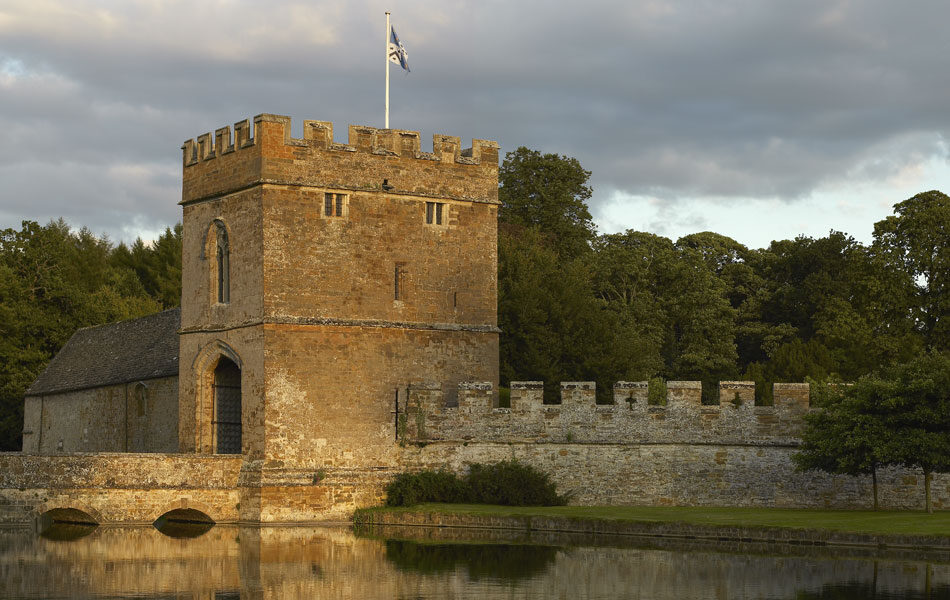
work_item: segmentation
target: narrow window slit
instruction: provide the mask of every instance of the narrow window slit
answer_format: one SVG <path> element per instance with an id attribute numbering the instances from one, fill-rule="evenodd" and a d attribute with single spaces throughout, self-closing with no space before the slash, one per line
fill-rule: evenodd
<path id="1" fill-rule="evenodd" d="M 394 299 L 399 301 L 400 297 L 400 265 L 396 265 L 394 271 Z"/>

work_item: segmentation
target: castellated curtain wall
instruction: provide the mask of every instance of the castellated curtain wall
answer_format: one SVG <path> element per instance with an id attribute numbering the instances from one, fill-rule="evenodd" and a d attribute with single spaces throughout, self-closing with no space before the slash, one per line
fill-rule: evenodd
<path id="1" fill-rule="evenodd" d="M 803 416 L 809 409 L 809 384 L 774 384 L 774 406 L 755 406 L 754 382 L 720 382 L 718 405 L 702 405 L 701 382 L 671 381 L 666 383 L 665 405 L 651 405 L 648 400 L 648 382 L 617 382 L 613 388 L 613 404 L 596 404 L 594 382 L 561 382 L 561 404 L 543 404 L 543 382 L 512 382 L 510 386 L 510 408 L 495 407 L 492 383 L 463 383 L 458 386 L 457 406 L 447 406 L 444 392 L 439 384 L 416 384 L 410 388 L 405 427 L 407 439 L 419 442 L 439 440 L 508 442 L 527 441 L 538 443 L 680 443 L 779 446 L 796 446 L 804 423 Z"/>
<path id="2" fill-rule="evenodd" d="M 754 506 L 765 507 L 871 509 L 871 478 L 796 471 L 792 457 L 798 448 L 805 415 L 809 410 L 809 384 L 774 384 L 774 406 L 755 406 L 753 382 L 722 382 L 719 387 L 720 405 L 702 405 L 700 382 L 667 382 L 666 405 L 650 405 L 647 382 L 618 382 L 613 388 L 613 405 L 596 404 L 594 382 L 562 382 L 560 404 L 543 404 L 543 382 L 511 382 L 509 408 L 499 408 L 490 383 L 461 383 L 457 390 L 457 404 L 444 402 L 456 390 L 443 390 L 440 384 L 416 384 L 410 388 L 401 424 L 404 466 L 408 469 L 448 469 L 463 472 L 469 463 L 516 459 L 550 473 L 560 492 L 569 494 L 571 504 L 600 505 Z M 891 509 L 923 509 L 923 475 L 920 471 L 888 468 L 878 472 L 881 507 Z M 934 507 L 950 507 L 950 476 L 936 475 L 933 483 Z"/>

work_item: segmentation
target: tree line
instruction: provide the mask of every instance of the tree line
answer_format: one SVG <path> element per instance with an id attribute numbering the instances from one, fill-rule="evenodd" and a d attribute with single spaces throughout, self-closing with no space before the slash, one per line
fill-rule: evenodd
<path id="1" fill-rule="evenodd" d="M 938 191 L 924 192 L 894 205 L 894 214 L 875 224 L 872 244 L 866 246 L 843 232 L 833 231 L 821 239 L 804 236 L 773 242 L 765 249 L 751 249 L 729 237 L 711 232 L 694 233 L 675 240 L 638 230 L 598 236 L 587 206 L 591 193 L 587 172 L 576 159 L 522 148 L 508 153 L 500 170 L 499 311 L 502 386 L 512 380 L 542 380 L 549 384 L 571 380 L 596 381 L 604 402 L 615 380 L 702 380 L 705 400 L 713 403 L 718 380 L 755 380 L 760 403 L 770 403 L 771 382 L 853 381 L 873 371 L 911 360 L 926 350 L 950 351 L 950 198 Z"/>
<path id="2" fill-rule="evenodd" d="M 924 192 L 894 205 L 893 214 L 874 225 L 873 241 L 865 246 L 843 232 L 831 231 L 824 237 L 773 241 L 768 248 L 751 249 L 726 236 L 706 231 L 675 240 L 636 230 L 597 236 L 586 202 L 591 196 L 587 172 L 575 159 L 521 148 L 507 155 L 500 172 L 499 311 L 502 385 L 511 380 L 545 380 L 547 396 L 554 401 L 559 380 L 597 380 L 600 401 L 610 401 L 610 387 L 616 380 L 702 380 L 705 402 L 717 403 L 717 381 L 739 379 L 756 381 L 757 403 L 770 404 L 771 383 L 810 381 L 818 410 L 807 415 L 802 447 L 794 456 L 798 469 L 872 477 L 873 507 L 878 508 L 877 473 L 883 467 L 919 468 L 924 474 L 924 505 L 932 512 L 932 474 L 950 471 L 950 198 L 938 191 Z"/>
<path id="3" fill-rule="evenodd" d="M 57 220 L 42 226 L 35 222 L 24 221 L 20 230 L 6 229 L 0 231 L 0 450 L 19 450 L 22 442 L 23 416 L 23 394 L 57 352 L 77 329 L 146 315 L 179 305 L 181 293 L 181 225 L 169 228 L 153 243 L 147 244 L 140 239 L 130 246 L 122 243 L 116 245 L 84 228 L 74 233 L 65 221 Z"/>
<path id="4" fill-rule="evenodd" d="M 769 403 L 772 381 L 853 381 L 873 371 L 907 362 L 926 351 L 947 352 L 950 342 L 948 283 L 950 276 L 950 197 L 933 190 L 894 205 L 894 214 L 875 225 L 873 243 L 865 246 L 843 232 L 771 242 L 767 249 L 751 249 L 726 236 L 710 232 L 695 233 L 676 240 L 640 231 L 598 235 L 589 210 L 590 174 L 576 159 L 523 148 L 507 153 L 499 172 L 498 280 L 501 384 L 516 380 L 543 380 L 553 392 L 561 380 L 597 381 L 601 401 L 608 401 L 612 384 L 619 380 L 702 380 L 706 401 L 715 402 L 715 384 L 721 380 L 755 380 L 761 403 Z M 20 449 L 24 391 L 77 328 L 140 316 L 179 305 L 181 290 L 181 225 L 167 229 L 154 243 L 115 244 L 84 229 L 74 233 L 62 219 L 45 225 L 25 221 L 20 230 L 0 230 L 0 449 Z"/>

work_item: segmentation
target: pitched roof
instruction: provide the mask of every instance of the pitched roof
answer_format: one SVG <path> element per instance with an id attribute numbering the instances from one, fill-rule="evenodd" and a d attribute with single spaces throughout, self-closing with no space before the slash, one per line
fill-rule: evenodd
<path id="1" fill-rule="evenodd" d="M 36 396 L 178 375 L 180 309 L 176 308 L 140 318 L 78 330 L 68 341 L 26 392 L 25 396 Z"/>

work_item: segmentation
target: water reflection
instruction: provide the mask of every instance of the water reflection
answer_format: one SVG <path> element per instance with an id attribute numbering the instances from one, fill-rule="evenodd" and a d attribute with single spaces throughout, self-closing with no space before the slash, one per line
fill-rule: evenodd
<path id="1" fill-rule="evenodd" d="M 161 533 L 169 537 L 181 539 L 188 538 L 196 538 L 208 532 L 214 527 L 214 523 L 191 522 L 159 519 L 154 523 L 154 527 Z"/>
<path id="2" fill-rule="evenodd" d="M 386 558 L 399 570 L 427 574 L 453 571 L 463 566 L 469 578 L 474 581 L 485 578 L 495 578 L 503 580 L 519 580 L 541 575 L 553 564 L 558 551 L 556 547 L 521 545 L 456 544 L 428 544 L 403 540 L 385 540 Z"/>
<path id="3" fill-rule="evenodd" d="M 159 517 L 153 524 L 157 530 L 168 537 L 177 538 L 196 538 L 209 531 L 215 524 L 213 520 L 202 512 L 192 509 L 175 509 Z"/>
<path id="4" fill-rule="evenodd" d="M 73 523 L 53 522 L 45 527 L 38 527 L 40 536 L 46 539 L 54 541 L 74 541 L 89 535 L 97 529 L 98 525 L 87 523 Z"/>
<path id="5" fill-rule="evenodd" d="M 580 539 L 560 536 L 529 536 L 507 532 L 435 532 L 423 530 L 375 531 L 383 537 L 358 537 L 348 527 L 235 527 L 218 525 L 196 537 L 171 538 L 152 527 L 99 527 L 87 535 L 70 542 L 48 540 L 27 529 L 0 529 L 0 597 L 5 598 L 290 598 L 477 598 L 481 600 L 508 598 L 637 598 L 663 600 L 698 598 L 799 600 L 832 599 L 908 600 L 950 598 L 950 561 L 807 555 L 801 548 L 782 555 L 722 551 L 714 546 L 677 548 L 656 547 L 655 540 Z"/>
<path id="6" fill-rule="evenodd" d="M 849 583 L 824 586 L 817 592 L 801 592 L 795 600 L 925 600 L 950 598 L 950 586 L 944 585 L 932 589 L 928 588 L 921 590 L 891 590 L 885 589 L 881 590 L 875 589 L 874 584 L 860 583 Z"/>

